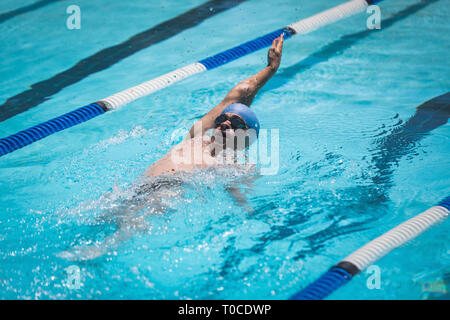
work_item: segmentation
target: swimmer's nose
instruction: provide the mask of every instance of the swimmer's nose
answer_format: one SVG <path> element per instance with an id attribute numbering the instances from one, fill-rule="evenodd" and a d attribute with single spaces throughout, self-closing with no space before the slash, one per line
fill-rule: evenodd
<path id="1" fill-rule="evenodd" d="M 220 124 L 220 128 L 222 131 L 226 130 L 231 129 L 231 123 L 228 119 L 227 121 L 225 121 Z"/>

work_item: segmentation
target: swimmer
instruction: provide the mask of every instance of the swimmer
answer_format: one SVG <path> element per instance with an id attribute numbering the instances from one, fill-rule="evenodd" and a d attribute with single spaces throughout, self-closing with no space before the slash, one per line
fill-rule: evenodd
<path id="1" fill-rule="evenodd" d="M 142 232 L 150 229 L 145 219 L 146 214 L 161 214 L 167 211 L 164 201 L 170 197 L 179 196 L 181 192 L 180 187 L 185 182 L 176 175 L 185 175 L 197 169 L 212 168 L 224 164 L 222 151 L 243 149 L 253 143 L 258 136 L 261 127 L 256 114 L 249 108 L 257 93 L 277 71 L 281 61 L 283 45 L 283 33 L 277 38 L 273 41 L 268 53 L 268 65 L 254 75 L 244 80 L 231 89 L 224 99 L 193 125 L 185 139 L 169 151 L 166 155 L 149 167 L 141 178 L 130 189 L 132 194 L 129 199 L 122 200 L 117 204 L 112 205 L 113 209 L 108 211 L 102 218 L 103 221 L 113 220 L 117 226 L 116 231 L 101 242 L 88 246 L 76 246 L 57 255 L 68 260 L 90 260 L 98 258 L 122 242 L 132 237 L 138 232 Z M 237 201 L 239 205 L 245 207 L 245 201 L 242 194 L 232 186 L 228 186 L 227 190 Z M 254 177 L 247 177 L 243 182 L 250 185 Z M 101 198 L 109 203 L 111 194 L 107 194 Z M 244 137 L 244 143 L 240 144 L 236 142 L 240 137 Z M 143 210 L 148 211 L 141 215 L 137 213 Z M 213 134 L 208 134 L 211 129 Z"/>
<path id="2" fill-rule="evenodd" d="M 257 93 L 278 70 L 281 60 L 283 45 L 283 33 L 281 36 L 275 39 L 269 49 L 267 66 L 257 73 L 236 85 L 221 102 L 195 123 L 184 140 L 178 145 L 174 147 L 162 158 L 149 167 L 145 173 L 146 176 L 158 176 L 164 174 L 171 174 L 181 171 L 190 171 L 194 168 L 203 168 L 218 165 L 224 163 L 219 157 L 222 150 L 238 150 L 253 143 L 259 132 L 260 124 L 254 111 L 249 108 Z M 236 143 L 240 133 L 241 137 L 248 137 L 243 144 Z M 207 134 L 213 128 L 212 136 Z"/>

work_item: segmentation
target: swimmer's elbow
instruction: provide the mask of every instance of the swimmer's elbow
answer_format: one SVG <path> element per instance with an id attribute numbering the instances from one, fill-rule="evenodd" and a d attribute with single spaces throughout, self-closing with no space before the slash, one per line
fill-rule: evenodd
<path id="1" fill-rule="evenodd" d="M 233 88 L 228 98 L 233 101 L 232 102 L 232 103 L 236 102 L 245 104 L 249 106 L 253 96 L 257 89 L 257 84 L 253 81 L 247 80 L 240 83 Z"/>

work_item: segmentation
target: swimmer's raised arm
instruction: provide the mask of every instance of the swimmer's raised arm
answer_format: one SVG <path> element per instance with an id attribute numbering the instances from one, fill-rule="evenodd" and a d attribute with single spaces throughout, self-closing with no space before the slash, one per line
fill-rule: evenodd
<path id="1" fill-rule="evenodd" d="M 233 88 L 230 93 L 234 90 L 237 89 L 239 96 L 239 100 L 238 102 L 246 105 L 250 107 L 253 100 L 257 93 L 277 71 L 279 67 L 281 60 L 283 44 L 284 40 L 282 33 L 281 36 L 275 39 L 272 44 L 268 52 L 268 65 L 256 74 L 246 79 Z"/>
<path id="2" fill-rule="evenodd" d="M 242 81 L 230 90 L 230 91 L 220 103 L 199 120 L 194 125 L 190 130 L 188 137 L 192 137 L 197 134 L 203 135 L 208 130 L 214 128 L 214 121 L 228 105 L 235 103 L 241 103 L 250 106 L 257 93 L 278 70 L 281 60 L 284 39 L 282 35 L 274 40 L 268 52 L 268 63 L 266 67 L 254 75 Z M 194 128 L 201 128 L 201 132 L 194 132 Z M 200 122 L 202 126 L 198 126 Z"/>

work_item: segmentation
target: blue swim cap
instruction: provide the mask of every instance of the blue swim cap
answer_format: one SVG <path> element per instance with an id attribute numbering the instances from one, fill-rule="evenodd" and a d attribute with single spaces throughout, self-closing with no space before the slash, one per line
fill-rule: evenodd
<path id="1" fill-rule="evenodd" d="M 246 123 L 248 127 L 254 129 L 258 137 L 259 133 L 260 125 L 255 113 L 247 106 L 243 104 L 239 103 L 234 103 L 229 105 L 222 111 L 222 114 L 227 113 L 233 113 L 238 115 L 242 117 Z"/>

